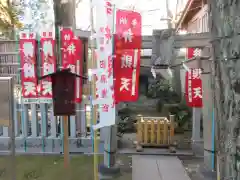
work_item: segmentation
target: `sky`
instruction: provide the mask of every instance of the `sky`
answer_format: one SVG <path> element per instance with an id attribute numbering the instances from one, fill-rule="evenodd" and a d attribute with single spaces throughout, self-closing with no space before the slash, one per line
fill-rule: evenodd
<path id="1" fill-rule="evenodd" d="M 145 35 L 151 35 L 153 29 L 162 29 L 167 28 L 167 22 L 163 20 L 160 19 L 162 18 L 166 18 L 166 7 L 165 0 L 115 0 L 114 4 L 116 4 L 116 7 L 119 8 L 123 9 L 127 9 L 131 6 L 135 6 L 136 10 L 137 11 L 141 13 L 142 17 L 142 34 Z M 77 28 L 84 30 L 87 30 L 90 24 L 90 0 L 82 0 L 82 1 L 78 6 L 76 10 L 76 24 Z M 169 7 L 171 11 L 175 14 L 176 4 L 177 4 L 177 0 L 169 0 Z M 187 0 L 179 0 L 179 5 L 180 5 L 184 4 Z"/>

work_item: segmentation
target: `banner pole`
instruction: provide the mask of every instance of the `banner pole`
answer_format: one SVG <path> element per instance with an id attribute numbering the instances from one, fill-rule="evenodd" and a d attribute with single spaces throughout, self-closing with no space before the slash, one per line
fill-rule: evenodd
<path id="1" fill-rule="evenodd" d="M 63 122 L 64 138 L 64 145 L 63 143 L 64 149 L 64 167 L 67 168 L 69 167 L 69 149 L 68 134 L 69 136 L 68 131 L 68 116 L 64 115 L 66 116 L 63 116 Z"/>
<path id="2" fill-rule="evenodd" d="M 99 179 L 98 174 L 98 148 L 99 144 L 97 134 L 97 130 L 94 130 L 94 144 L 93 142 L 94 150 L 94 180 L 98 180 Z M 91 50 L 91 58 L 90 69 L 95 69 L 96 67 L 96 61 L 94 57 L 95 55 L 94 51 L 95 51 L 93 44 L 93 40 L 90 40 Z M 91 101 L 94 99 L 96 99 L 96 80 L 94 76 L 92 76 L 91 89 L 92 94 L 91 95 Z M 90 1 L 91 7 L 90 11 L 91 29 L 91 37 L 94 33 L 94 22 L 93 11 L 92 0 Z M 94 105 L 92 107 L 92 113 L 93 123 L 94 125 L 97 124 L 97 107 L 98 106 Z"/>

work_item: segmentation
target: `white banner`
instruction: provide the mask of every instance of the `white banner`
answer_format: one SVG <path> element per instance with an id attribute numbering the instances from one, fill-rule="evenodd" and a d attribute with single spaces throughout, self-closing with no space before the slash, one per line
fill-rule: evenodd
<path id="1" fill-rule="evenodd" d="M 113 41 L 114 19 L 114 6 L 110 0 L 98 0 L 98 3 L 91 4 L 95 7 L 97 16 L 96 17 L 96 33 L 92 37 L 96 39 L 97 48 L 95 52 L 96 54 L 97 67 L 96 74 L 97 78 L 96 85 L 97 89 L 96 94 L 97 92 L 97 98 L 92 102 L 99 105 L 99 124 L 93 126 L 93 129 L 98 129 L 103 127 L 110 126 L 115 124 L 115 104 L 114 99 L 113 76 Z"/>

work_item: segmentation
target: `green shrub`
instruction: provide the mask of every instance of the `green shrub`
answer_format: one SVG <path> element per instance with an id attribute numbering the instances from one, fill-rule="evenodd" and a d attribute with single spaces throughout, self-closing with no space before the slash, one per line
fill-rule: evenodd
<path id="1" fill-rule="evenodd" d="M 184 125 L 185 123 L 191 120 L 192 114 L 191 109 L 185 104 L 181 103 L 179 104 L 177 105 L 179 106 L 173 106 L 169 108 L 169 113 L 175 115 L 175 120 L 177 123 L 179 127 L 185 126 Z"/>

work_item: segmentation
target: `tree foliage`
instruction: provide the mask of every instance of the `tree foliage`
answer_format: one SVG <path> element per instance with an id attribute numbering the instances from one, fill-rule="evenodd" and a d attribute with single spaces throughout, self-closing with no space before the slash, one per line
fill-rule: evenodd
<path id="1" fill-rule="evenodd" d="M 164 103 L 164 102 L 169 103 L 176 103 L 180 101 L 180 97 L 177 94 L 173 89 L 170 81 L 168 80 L 163 79 L 159 79 L 149 84 L 148 90 L 148 94 L 146 95 L 150 98 L 158 99 Z"/>
<path id="2" fill-rule="evenodd" d="M 9 3 L 3 3 L 3 1 L 0 1 L 0 31 L 2 36 L 8 36 L 14 32 L 14 29 L 17 29 L 22 28 L 23 24 L 19 21 L 19 10 L 13 5 Z"/>

